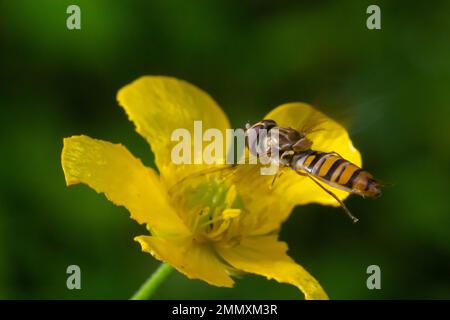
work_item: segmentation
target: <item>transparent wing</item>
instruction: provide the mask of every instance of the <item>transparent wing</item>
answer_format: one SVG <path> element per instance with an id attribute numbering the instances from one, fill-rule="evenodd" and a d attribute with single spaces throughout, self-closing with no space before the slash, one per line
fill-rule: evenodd
<path id="1" fill-rule="evenodd" d="M 308 139 L 313 142 L 312 149 L 324 152 L 335 152 L 339 154 L 344 158 L 354 163 L 359 166 L 361 165 L 361 157 L 358 151 L 354 147 L 345 127 L 315 108 L 305 103 L 289 103 L 280 106 L 268 113 L 264 118 L 275 120 L 279 126 L 292 128 L 306 133 Z"/>
<path id="2" fill-rule="evenodd" d="M 307 104 L 301 103 L 289 103 L 277 107 L 264 117 L 266 119 L 274 119 L 280 127 L 290 127 L 309 136 L 319 134 L 325 134 L 329 137 L 337 136 L 345 128 L 320 111 Z"/>
<path id="3" fill-rule="evenodd" d="M 337 112 L 333 112 L 333 117 L 347 129 L 351 136 L 355 136 L 361 133 L 369 130 L 373 131 L 377 130 L 376 126 L 382 121 L 386 114 L 385 108 L 389 105 L 390 96 L 387 94 L 366 98 L 349 106 L 341 108 Z"/>
<path id="4" fill-rule="evenodd" d="M 248 186 L 253 185 L 253 194 L 270 192 L 271 194 L 276 192 L 284 172 L 292 171 L 296 179 L 302 180 L 304 178 L 294 174 L 293 170 L 287 167 L 281 166 L 275 167 L 275 171 L 271 171 L 268 167 L 272 168 L 273 164 L 265 162 L 262 163 L 257 156 L 251 154 L 247 147 L 246 148 L 235 164 L 219 165 L 194 172 L 180 179 L 169 188 L 169 193 L 172 195 L 183 188 L 181 186 L 188 184 L 194 186 L 207 180 L 221 181 L 226 185 L 237 184 L 242 185 L 242 183 Z"/>
<path id="5" fill-rule="evenodd" d="M 200 179 L 207 175 L 212 176 L 218 177 L 224 179 L 228 178 L 235 173 L 237 169 L 237 165 L 233 165 L 219 165 L 216 167 L 212 167 L 197 171 L 182 178 L 169 187 L 168 194 L 173 194 L 178 189 L 180 185 L 187 183 L 195 184 L 196 180 Z"/>

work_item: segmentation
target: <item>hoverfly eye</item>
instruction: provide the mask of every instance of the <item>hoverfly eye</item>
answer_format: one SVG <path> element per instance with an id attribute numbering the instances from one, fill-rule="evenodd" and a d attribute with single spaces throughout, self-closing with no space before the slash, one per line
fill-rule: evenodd
<path id="1" fill-rule="evenodd" d="M 269 130 L 274 127 L 277 126 L 276 122 L 273 120 L 263 120 L 262 123 L 265 129 Z"/>

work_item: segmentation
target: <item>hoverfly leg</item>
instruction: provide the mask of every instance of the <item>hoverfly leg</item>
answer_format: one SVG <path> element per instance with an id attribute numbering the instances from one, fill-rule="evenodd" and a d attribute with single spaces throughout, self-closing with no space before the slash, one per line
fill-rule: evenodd
<path id="1" fill-rule="evenodd" d="M 273 189 L 275 185 L 276 180 L 282 176 L 283 172 L 284 171 L 280 171 L 275 174 L 271 184 L 269 188 L 269 190 L 273 190 Z"/>
<path id="2" fill-rule="evenodd" d="M 355 217 L 345 205 L 334 193 L 323 186 L 322 184 L 309 174 L 305 174 L 321 188 L 335 199 L 339 203 L 341 207 L 348 216 L 352 221 L 353 223 L 357 223 L 359 220 L 359 219 Z"/>
<path id="3" fill-rule="evenodd" d="M 286 166 L 288 166 L 290 161 L 291 160 L 287 158 L 290 157 L 291 157 L 296 154 L 295 153 L 293 150 L 289 150 L 282 153 L 280 157 L 280 163 L 281 163 Z"/>
<path id="4" fill-rule="evenodd" d="M 292 157 L 295 153 L 294 151 L 290 150 L 282 153 L 279 159 L 280 163 L 284 166 L 288 166 L 290 159 L 287 157 Z M 283 172 L 282 170 L 276 173 L 269 188 L 269 190 L 272 190 L 275 185 L 276 180 L 282 176 Z"/>

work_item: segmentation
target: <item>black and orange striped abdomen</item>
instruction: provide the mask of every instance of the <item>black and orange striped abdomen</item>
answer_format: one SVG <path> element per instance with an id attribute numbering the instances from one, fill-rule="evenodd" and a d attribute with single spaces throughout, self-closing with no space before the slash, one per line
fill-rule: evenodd
<path id="1" fill-rule="evenodd" d="M 292 163 L 292 168 L 297 171 L 303 171 L 315 177 L 333 187 L 337 188 L 366 197 L 375 198 L 381 194 L 379 183 L 373 179 L 372 175 L 350 162 L 344 159 L 335 153 L 328 153 L 310 150 L 294 155 Z"/>

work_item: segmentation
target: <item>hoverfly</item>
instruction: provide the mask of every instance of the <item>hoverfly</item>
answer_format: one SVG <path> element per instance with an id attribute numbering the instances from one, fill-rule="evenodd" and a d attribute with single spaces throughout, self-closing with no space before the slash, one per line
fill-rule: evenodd
<path id="1" fill-rule="evenodd" d="M 336 152 L 326 152 L 313 149 L 313 141 L 306 136 L 316 131 L 325 129 L 320 128 L 320 123 L 316 123 L 310 128 L 297 129 L 279 126 L 274 120 L 265 119 L 253 124 L 247 124 L 244 130 L 245 140 L 246 158 L 251 157 L 257 158 L 262 157 L 269 159 L 269 163 L 273 162 L 281 169 L 274 176 L 270 189 L 274 186 L 276 181 L 286 170 L 290 170 L 299 175 L 310 179 L 325 192 L 336 200 L 340 206 L 354 223 L 358 221 L 338 196 L 325 185 L 367 198 L 378 198 L 381 194 L 381 184 L 369 173 L 350 161 L 344 158 Z M 238 169 L 241 163 L 246 163 L 245 158 L 244 161 L 221 167 L 201 170 L 184 177 L 179 182 L 209 173 L 220 172 L 228 172 L 222 177 L 227 177 Z M 174 184 L 169 190 L 170 194 L 176 189 Z"/>
<path id="2" fill-rule="evenodd" d="M 337 201 L 353 222 L 358 222 L 357 218 L 353 216 L 349 210 L 341 200 L 331 191 L 321 184 L 321 182 L 332 187 L 340 189 L 350 193 L 359 195 L 365 198 L 378 198 L 381 194 L 381 185 L 371 174 L 334 152 L 322 152 L 311 149 L 313 142 L 306 137 L 306 132 L 299 131 L 292 128 L 280 127 L 272 120 L 266 119 L 252 125 L 248 124 L 245 129 L 256 131 L 256 139 L 246 139 L 247 147 L 252 155 L 256 156 L 264 153 L 270 156 L 270 152 L 277 148 L 279 158 L 275 159 L 281 167 L 290 168 L 300 175 L 309 177 L 314 182 Z M 257 142 L 259 138 L 267 140 L 260 144 L 264 146 L 265 150 L 258 150 Z M 260 130 L 265 130 L 265 134 L 259 137 Z M 276 131 L 276 136 L 270 133 Z M 275 176 L 273 183 L 274 183 L 277 176 Z"/>

